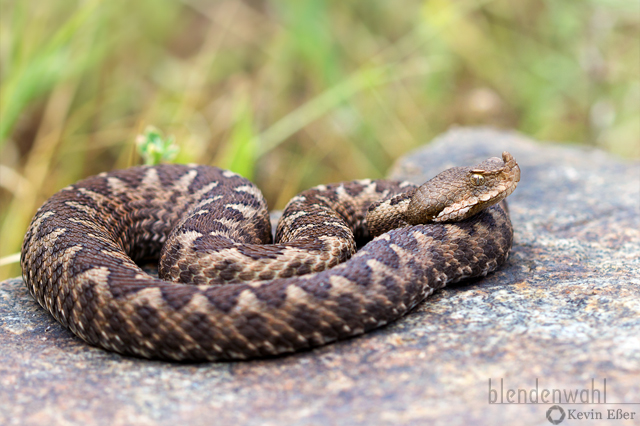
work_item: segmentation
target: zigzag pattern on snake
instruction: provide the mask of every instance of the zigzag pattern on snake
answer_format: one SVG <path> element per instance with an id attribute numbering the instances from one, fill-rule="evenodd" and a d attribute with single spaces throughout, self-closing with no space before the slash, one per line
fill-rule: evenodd
<path id="1" fill-rule="evenodd" d="M 93 176 L 59 191 L 38 210 L 25 236 L 21 259 L 24 280 L 31 294 L 55 319 L 85 341 L 108 350 L 142 357 L 175 360 L 207 360 L 244 359 L 289 353 L 358 335 L 396 320 L 445 284 L 489 273 L 505 262 L 512 244 L 512 228 L 503 199 L 515 189 L 521 173 L 512 156 L 505 152 L 502 159 L 492 158 L 472 168 L 451 168 L 418 188 L 410 183 L 364 180 L 315 187 L 295 197 L 285 209 L 276 233 L 277 244 L 270 245 L 271 235 L 267 205 L 261 193 L 251 182 L 233 173 L 212 167 L 191 165 L 168 165 L 136 167 Z M 145 273 L 137 264 L 160 257 L 160 280 Z M 378 235 L 373 239 L 356 252 L 356 243 Z"/>

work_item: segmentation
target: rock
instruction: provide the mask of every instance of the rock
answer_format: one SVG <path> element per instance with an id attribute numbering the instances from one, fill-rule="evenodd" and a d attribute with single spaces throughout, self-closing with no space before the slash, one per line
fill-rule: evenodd
<path id="1" fill-rule="evenodd" d="M 329 424 L 360 425 L 383 424 L 545 424 L 550 404 L 511 405 L 490 403 L 509 397 L 508 390 L 525 390 L 528 403 L 534 394 L 549 401 L 553 390 L 572 392 L 588 389 L 577 397 L 599 399 L 607 405 L 568 404 L 560 403 L 569 419 L 579 411 L 600 412 L 607 420 L 608 410 L 640 413 L 639 405 L 616 405 L 612 403 L 640 403 L 640 165 L 616 159 L 602 152 L 585 148 L 537 143 L 515 133 L 481 129 L 455 129 L 399 161 L 390 175 L 420 183 L 451 165 L 471 165 L 507 150 L 513 154 L 522 168 L 522 182 L 509 200 L 516 241 L 508 264 L 491 276 L 439 291 L 406 317 L 376 332 L 306 352 L 274 359 L 230 363 L 175 364 L 124 357 L 86 345 L 50 318 L 31 298 L 19 278 L 0 283 L 0 423 L 4 425 L 55 424 L 117 425 L 176 424 Z M 524 393 L 514 392 L 511 400 L 523 399 Z M 559 408 L 548 413 L 554 419 L 561 415 Z"/>

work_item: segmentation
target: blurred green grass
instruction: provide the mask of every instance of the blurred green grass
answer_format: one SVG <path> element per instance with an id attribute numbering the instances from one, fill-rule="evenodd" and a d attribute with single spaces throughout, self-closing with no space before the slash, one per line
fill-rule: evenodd
<path id="1" fill-rule="evenodd" d="M 281 208 L 294 193 L 316 184 L 347 179 L 383 176 L 394 159 L 454 125 L 488 125 L 516 129 L 540 139 L 596 146 L 626 158 L 640 158 L 640 6 L 637 1 L 477 0 L 384 1 L 258 0 L 208 2 L 203 0 L 69 1 L 0 0 L 0 259 L 17 253 L 30 219 L 40 204 L 56 190 L 87 175 L 139 163 L 135 148 L 136 136 L 150 124 L 175 137 L 181 149 L 176 161 L 226 166 L 254 180 L 262 188 L 272 208 Z M 0 266 L 0 279 L 20 274 L 18 263 Z"/>

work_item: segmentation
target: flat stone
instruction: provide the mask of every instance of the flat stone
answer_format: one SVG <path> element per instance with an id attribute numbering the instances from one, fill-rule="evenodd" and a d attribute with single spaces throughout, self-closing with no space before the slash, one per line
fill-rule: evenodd
<path id="1" fill-rule="evenodd" d="M 564 394 L 560 405 L 569 417 L 569 410 L 601 412 L 604 420 L 597 424 L 637 424 L 640 410 L 640 163 L 622 161 L 597 150 L 535 142 L 518 134 L 487 129 L 454 129 L 397 162 L 390 175 L 420 183 L 451 165 L 471 165 L 507 150 L 517 158 L 522 171 L 522 182 L 509 200 L 516 241 L 508 263 L 488 277 L 441 290 L 400 321 L 363 336 L 290 356 L 246 362 L 175 364 L 120 356 L 87 345 L 58 324 L 33 301 L 19 278 L 0 283 L 0 425 L 56 424 L 121 425 L 233 424 L 237 425 L 324 424 L 362 425 L 385 424 L 505 424 L 547 424 L 546 414 L 552 404 L 506 404 L 509 390 L 526 390 L 510 397 L 512 401 L 530 402 L 536 386 L 539 403 L 544 390 L 566 392 L 583 391 L 577 398 L 598 398 L 607 405 L 565 404 Z M 633 421 L 607 420 L 608 410 L 636 413 Z M 549 416 L 560 417 L 557 408 Z"/>

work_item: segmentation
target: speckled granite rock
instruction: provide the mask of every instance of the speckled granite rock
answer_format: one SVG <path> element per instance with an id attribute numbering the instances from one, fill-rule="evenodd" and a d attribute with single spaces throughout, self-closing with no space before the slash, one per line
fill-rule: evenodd
<path id="1" fill-rule="evenodd" d="M 617 160 L 599 151 L 535 143 L 519 135 L 482 129 L 460 129 L 451 131 L 397 163 L 391 175 L 420 182 L 451 165 L 470 165 L 508 149 L 518 160 L 522 170 L 522 183 L 509 200 L 516 233 L 514 250 L 507 265 L 485 279 L 439 291 L 403 320 L 365 336 L 287 357 L 249 362 L 182 365 L 127 358 L 87 346 L 57 324 L 32 300 L 19 279 L 0 283 L 0 425 L 82 424 L 91 425 L 203 424 L 278 425 L 336 424 L 355 425 L 392 424 L 549 424 L 545 416 L 551 404 L 525 405 L 489 404 L 491 398 L 500 400 L 500 379 L 503 387 L 502 398 L 511 389 L 539 389 L 571 391 L 594 387 L 603 396 L 606 378 L 606 405 L 561 405 L 569 417 L 571 409 L 601 412 L 604 420 L 597 424 L 638 424 L 640 401 L 640 165 Z M 610 410 L 636 413 L 633 420 L 606 420 Z M 559 418 L 558 409 L 550 415 Z"/>

